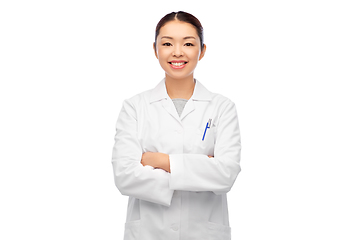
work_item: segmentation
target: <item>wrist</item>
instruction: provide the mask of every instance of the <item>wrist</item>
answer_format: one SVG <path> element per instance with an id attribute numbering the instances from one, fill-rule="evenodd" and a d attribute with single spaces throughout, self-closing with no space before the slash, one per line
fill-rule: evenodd
<path id="1" fill-rule="evenodd" d="M 170 166 L 169 155 L 164 153 L 161 153 L 161 157 L 159 159 L 160 161 L 158 162 L 159 166 L 158 167 L 168 172 L 170 172 Z"/>

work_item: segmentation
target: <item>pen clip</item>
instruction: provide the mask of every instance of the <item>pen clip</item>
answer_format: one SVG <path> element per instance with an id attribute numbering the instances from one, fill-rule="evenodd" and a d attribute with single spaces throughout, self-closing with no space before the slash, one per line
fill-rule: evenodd
<path id="1" fill-rule="evenodd" d="M 208 124 L 208 128 L 212 127 L 211 126 L 212 119 L 209 119 Z"/>

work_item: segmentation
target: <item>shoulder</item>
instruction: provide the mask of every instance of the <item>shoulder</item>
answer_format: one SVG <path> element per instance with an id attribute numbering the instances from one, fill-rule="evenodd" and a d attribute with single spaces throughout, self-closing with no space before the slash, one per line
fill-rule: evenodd
<path id="1" fill-rule="evenodd" d="M 213 97 L 212 96 L 212 101 L 218 102 L 224 104 L 232 104 L 230 103 L 234 104 L 234 103 L 230 98 L 219 93 L 212 93 Z"/>
<path id="2" fill-rule="evenodd" d="M 211 103 L 216 105 L 221 108 L 224 108 L 230 106 L 235 106 L 235 102 L 231 99 L 228 97 L 224 95 L 219 93 L 212 92 L 208 91 L 211 93 Z"/>
<path id="3" fill-rule="evenodd" d="M 125 102 L 127 102 L 131 103 L 135 105 L 139 105 L 148 104 L 155 98 L 157 100 L 163 98 L 166 91 L 165 86 L 164 79 L 163 79 L 153 88 L 143 91 L 129 98 L 125 99 Z"/>
<path id="4" fill-rule="evenodd" d="M 134 103 L 138 103 L 139 102 L 148 100 L 150 96 L 152 89 L 151 89 L 144 91 L 136 94 L 126 99 L 125 100 L 125 101 Z"/>
<path id="5" fill-rule="evenodd" d="M 229 98 L 219 93 L 217 93 L 213 92 L 203 85 L 202 82 L 201 82 L 197 80 L 197 84 L 195 87 L 193 98 L 194 100 L 205 101 L 209 101 L 213 104 L 220 105 L 226 104 L 233 103 Z"/>
<path id="6" fill-rule="evenodd" d="M 162 87 L 163 89 L 165 85 L 164 83 L 164 79 L 163 79 L 154 87 L 141 92 L 134 95 L 130 97 L 125 99 L 124 102 L 128 102 L 134 104 L 134 105 L 143 104 L 149 103 L 153 95 L 155 95 L 162 91 Z"/>
<path id="7" fill-rule="evenodd" d="M 149 92 L 152 90 L 146 90 L 130 97 L 123 99 L 121 106 L 120 114 L 119 119 L 122 113 L 130 116 L 135 119 L 139 118 L 138 117 L 139 109 L 143 108 L 145 102 L 147 102 L 143 100 L 146 99 L 149 94 Z"/>

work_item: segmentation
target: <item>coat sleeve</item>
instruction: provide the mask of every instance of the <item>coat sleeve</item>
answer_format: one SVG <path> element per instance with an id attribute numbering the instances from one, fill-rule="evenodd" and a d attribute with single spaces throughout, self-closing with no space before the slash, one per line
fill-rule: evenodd
<path id="1" fill-rule="evenodd" d="M 170 189 L 192 191 L 212 191 L 216 194 L 221 194 L 230 191 L 240 171 L 240 158 L 241 146 L 239 124 L 235 104 L 229 100 L 229 101 L 218 120 L 216 141 L 214 148 L 214 158 L 210 158 L 206 155 L 200 154 L 169 154 L 171 172 L 170 185 Z"/>
<path id="2" fill-rule="evenodd" d="M 116 123 L 116 129 L 115 142 L 112 155 L 112 163 L 115 181 L 115 184 L 121 193 L 121 194 L 156 203 L 167 206 L 171 206 L 170 205 L 174 190 L 169 189 L 169 180 L 170 174 L 161 169 L 155 169 L 150 166 L 144 166 L 141 164 L 142 152 L 142 148 L 137 137 L 137 127 L 136 112 L 134 107 L 129 100 L 125 100 Z"/>

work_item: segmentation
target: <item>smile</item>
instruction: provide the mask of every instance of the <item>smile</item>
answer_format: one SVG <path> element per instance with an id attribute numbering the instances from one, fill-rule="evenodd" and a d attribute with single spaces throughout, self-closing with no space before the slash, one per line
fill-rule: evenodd
<path id="1" fill-rule="evenodd" d="M 185 67 L 187 63 L 188 62 L 182 61 L 180 62 L 169 62 L 170 66 L 174 69 L 181 69 Z"/>

